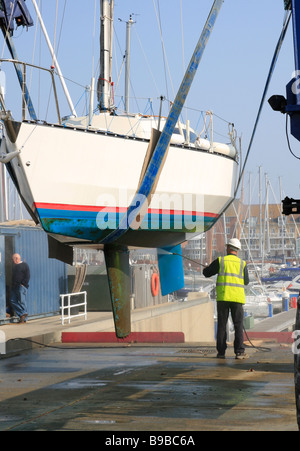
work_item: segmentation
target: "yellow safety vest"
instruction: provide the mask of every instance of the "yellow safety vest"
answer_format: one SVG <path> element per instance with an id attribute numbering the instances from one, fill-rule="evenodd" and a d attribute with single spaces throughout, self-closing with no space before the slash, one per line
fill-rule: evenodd
<path id="1" fill-rule="evenodd" d="M 244 269 L 246 265 L 244 261 L 233 255 L 227 255 L 227 256 L 219 258 L 219 263 L 220 267 L 216 285 L 217 295 L 217 301 L 224 301 L 235 302 L 245 304 L 244 277 Z"/>

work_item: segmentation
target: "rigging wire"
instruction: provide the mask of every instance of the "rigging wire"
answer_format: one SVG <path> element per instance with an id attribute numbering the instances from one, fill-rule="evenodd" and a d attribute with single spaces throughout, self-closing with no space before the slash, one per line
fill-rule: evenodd
<path id="1" fill-rule="evenodd" d="M 141 39 L 137 31 L 137 27 L 134 27 L 133 29 L 136 35 L 142 52 L 145 59 L 148 71 L 149 75 L 150 74 L 158 96 L 160 95 L 160 91 L 156 82 L 156 80 L 152 70 L 152 68 L 146 53 L 143 47 Z"/>
<path id="2" fill-rule="evenodd" d="M 36 45 L 37 41 L 38 25 L 38 21 L 36 21 L 34 38 L 33 42 L 33 46 L 31 63 L 34 64 L 35 54 Z M 31 68 L 30 75 L 30 79 L 28 84 L 28 88 L 29 92 L 31 91 L 31 87 L 33 74 L 33 68 Z M 40 10 L 41 9 L 40 0 L 38 6 Z M 39 110 L 39 105 L 38 107 L 38 112 Z M 39 111 L 38 114 L 39 116 Z"/>
<path id="3" fill-rule="evenodd" d="M 65 0 L 64 4 L 64 8 L 63 9 L 61 23 L 60 30 L 58 40 L 56 54 L 58 57 L 59 49 L 61 41 L 63 27 L 65 16 L 67 1 L 68 0 Z"/>
<path id="4" fill-rule="evenodd" d="M 3 58 L 4 53 L 6 44 L 6 39 L 4 39 L 2 50 L 2 54 L 1 58 Z M 13 22 L 13 14 L 11 14 L 10 20 L 7 27 L 7 29 L 8 31 L 11 25 L 12 20 Z M 16 5 L 17 0 L 14 0 L 13 4 L 11 5 L 11 9 L 14 10 L 16 6 L 15 3 Z"/>
<path id="5" fill-rule="evenodd" d="M 235 190 L 233 198 L 230 203 L 225 206 L 223 210 L 220 214 L 220 218 L 235 200 L 235 199 L 243 177 L 245 169 L 250 153 L 256 132 L 261 114 L 268 90 L 275 68 L 282 45 L 293 13 L 287 11 L 285 15 L 282 31 L 281 32 L 275 50 L 271 64 L 267 79 L 262 97 L 257 115 L 253 130 L 243 165 L 241 168 L 239 178 Z"/>
<path id="6" fill-rule="evenodd" d="M 182 0 L 180 0 L 180 7 L 181 25 L 181 32 L 182 50 L 182 57 L 183 73 L 183 77 L 184 75 L 186 70 L 185 57 L 185 50 L 184 35 L 183 16 L 183 9 Z M 188 120 L 187 113 L 187 109 L 186 112 L 186 121 Z"/>
<path id="7" fill-rule="evenodd" d="M 185 60 L 185 53 L 184 36 L 183 18 L 183 9 L 182 0 L 180 0 L 180 7 L 181 23 L 181 27 L 182 45 L 182 54 L 183 72 L 183 76 L 184 74 L 186 69 Z"/>
<path id="8" fill-rule="evenodd" d="M 122 72 L 126 57 L 125 53 L 122 49 L 117 31 L 116 30 L 115 24 L 113 21 L 114 39 L 114 43 L 113 41 L 114 49 L 118 48 L 119 51 L 122 58 L 122 62 L 121 67 L 122 68 L 118 69 L 118 64 L 117 59 L 118 58 L 114 57 L 114 62 L 116 66 L 116 72 L 118 75 L 117 81 L 115 84 L 115 97 L 117 96 L 117 92 L 119 85 L 119 83 Z M 116 55 L 116 51 L 114 51 L 113 54 Z M 98 65 L 100 65 L 100 59 L 99 57 L 99 61 Z"/>
<path id="9" fill-rule="evenodd" d="M 242 169 L 235 192 L 235 197 L 241 181 L 242 175 L 243 174 L 249 157 L 252 146 L 260 118 L 265 101 L 270 83 L 272 78 L 281 48 L 292 16 L 292 13 L 287 11 L 285 17 L 283 26 L 274 54 L 271 64 L 266 83 L 257 115 L 250 141 Z"/>
<path id="10" fill-rule="evenodd" d="M 94 15 L 93 32 L 92 49 L 92 77 L 94 77 L 95 65 L 95 50 L 96 28 L 97 7 L 97 0 L 95 0 L 94 11 Z"/>
<path id="11" fill-rule="evenodd" d="M 153 0 L 153 2 L 157 19 L 159 29 L 161 40 L 162 49 L 163 57 L 164 71 L 165 81 L 166 87 L 167 97 L 169 97 L 168 88 L 167 78 L 166 63 L 166 58 L 165 49 L 162 31 L 162 27 L 161 20 L 159 4 L 159 0 L 157 0 L 158 4 L 157 3 L 158 9 L 158 13 L 157 11 L 155 3 L 155 0 Z"/>
<path id="12" fill-rule="evenodd" d="M 59 48 L 61 40 L 63 26 L 64 22 L 66 7 L 67 0 L 65 0 L 63 9 L 61 22 L 60 29 L 56 51 L 55 52 L 56 41 L 57 31 L 58 11 L 58 0 L 57 1 L 56 6 L 55 21 L 55 25 L 54 36 L 53 45 L 52 64 L 52 68 L 56 67 L 55 66 L 54 60 L 55 54 L 57 58 L 58 56 Z M 52 93 L 53 88 L 52 83 L 49 90 L 48 102 L 45 114 L 46 114 L 46 118 L 47 116 L 49 111 Z"/>
<path id="13" fill-rule="evenodd" d="M 158 6 L 156 9 L 155 0 L 153 0 L 153 3 L 157 20 L 161 41 L 163 57 L 164 68 L 165 80 L 166 85 L 167 97 L 169 97 L 168 89 L 167 76 L 167 71 L 168 69 L 168 73 L 171 84 L 173 94 L 173 98 L 175 98 L 175 93 L 171 75 L 166 53 L 163 36 L 162 30 L 161 19 L 160 9 L 159 4 L 159 0 L 157 0 Z"/>

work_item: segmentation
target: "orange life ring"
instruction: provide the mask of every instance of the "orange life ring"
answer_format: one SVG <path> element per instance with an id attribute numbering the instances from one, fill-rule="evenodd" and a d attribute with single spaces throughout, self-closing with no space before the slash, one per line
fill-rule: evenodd
<path id="1" fill-rule="evenodd" d="M 159 293 L 159 277 L 157 273 L 153 273 L 151 280 L 151 290 L 153 297 L 156 297 Z"/>

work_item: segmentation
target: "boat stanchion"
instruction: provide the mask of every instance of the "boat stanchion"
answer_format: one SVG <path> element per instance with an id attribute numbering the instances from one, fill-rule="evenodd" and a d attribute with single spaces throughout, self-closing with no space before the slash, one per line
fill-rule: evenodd
<path id="1" fill-rule="evenodd" d="M 106 245 L 104 249 L 105 258 L 112 304 L 115 327 L 117 338 L 124 339 L 131 333 L 131 306 L 130 302 L 131 298 L 131 281 L 129 259 L 129 251 L 126 246 L 112 245 Z"/>

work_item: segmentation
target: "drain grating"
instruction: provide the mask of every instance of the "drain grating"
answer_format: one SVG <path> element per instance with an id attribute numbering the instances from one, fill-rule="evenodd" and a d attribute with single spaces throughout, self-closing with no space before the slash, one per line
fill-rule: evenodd
<path id="1" fill-rule="evenodd" d="M 190 353 L 204 355 L 214 354 L 216 353 L 216 349 L 213 347 L 199 347 L 195 348 L 189 348 L 178 351 L 180 353 Z"/>

